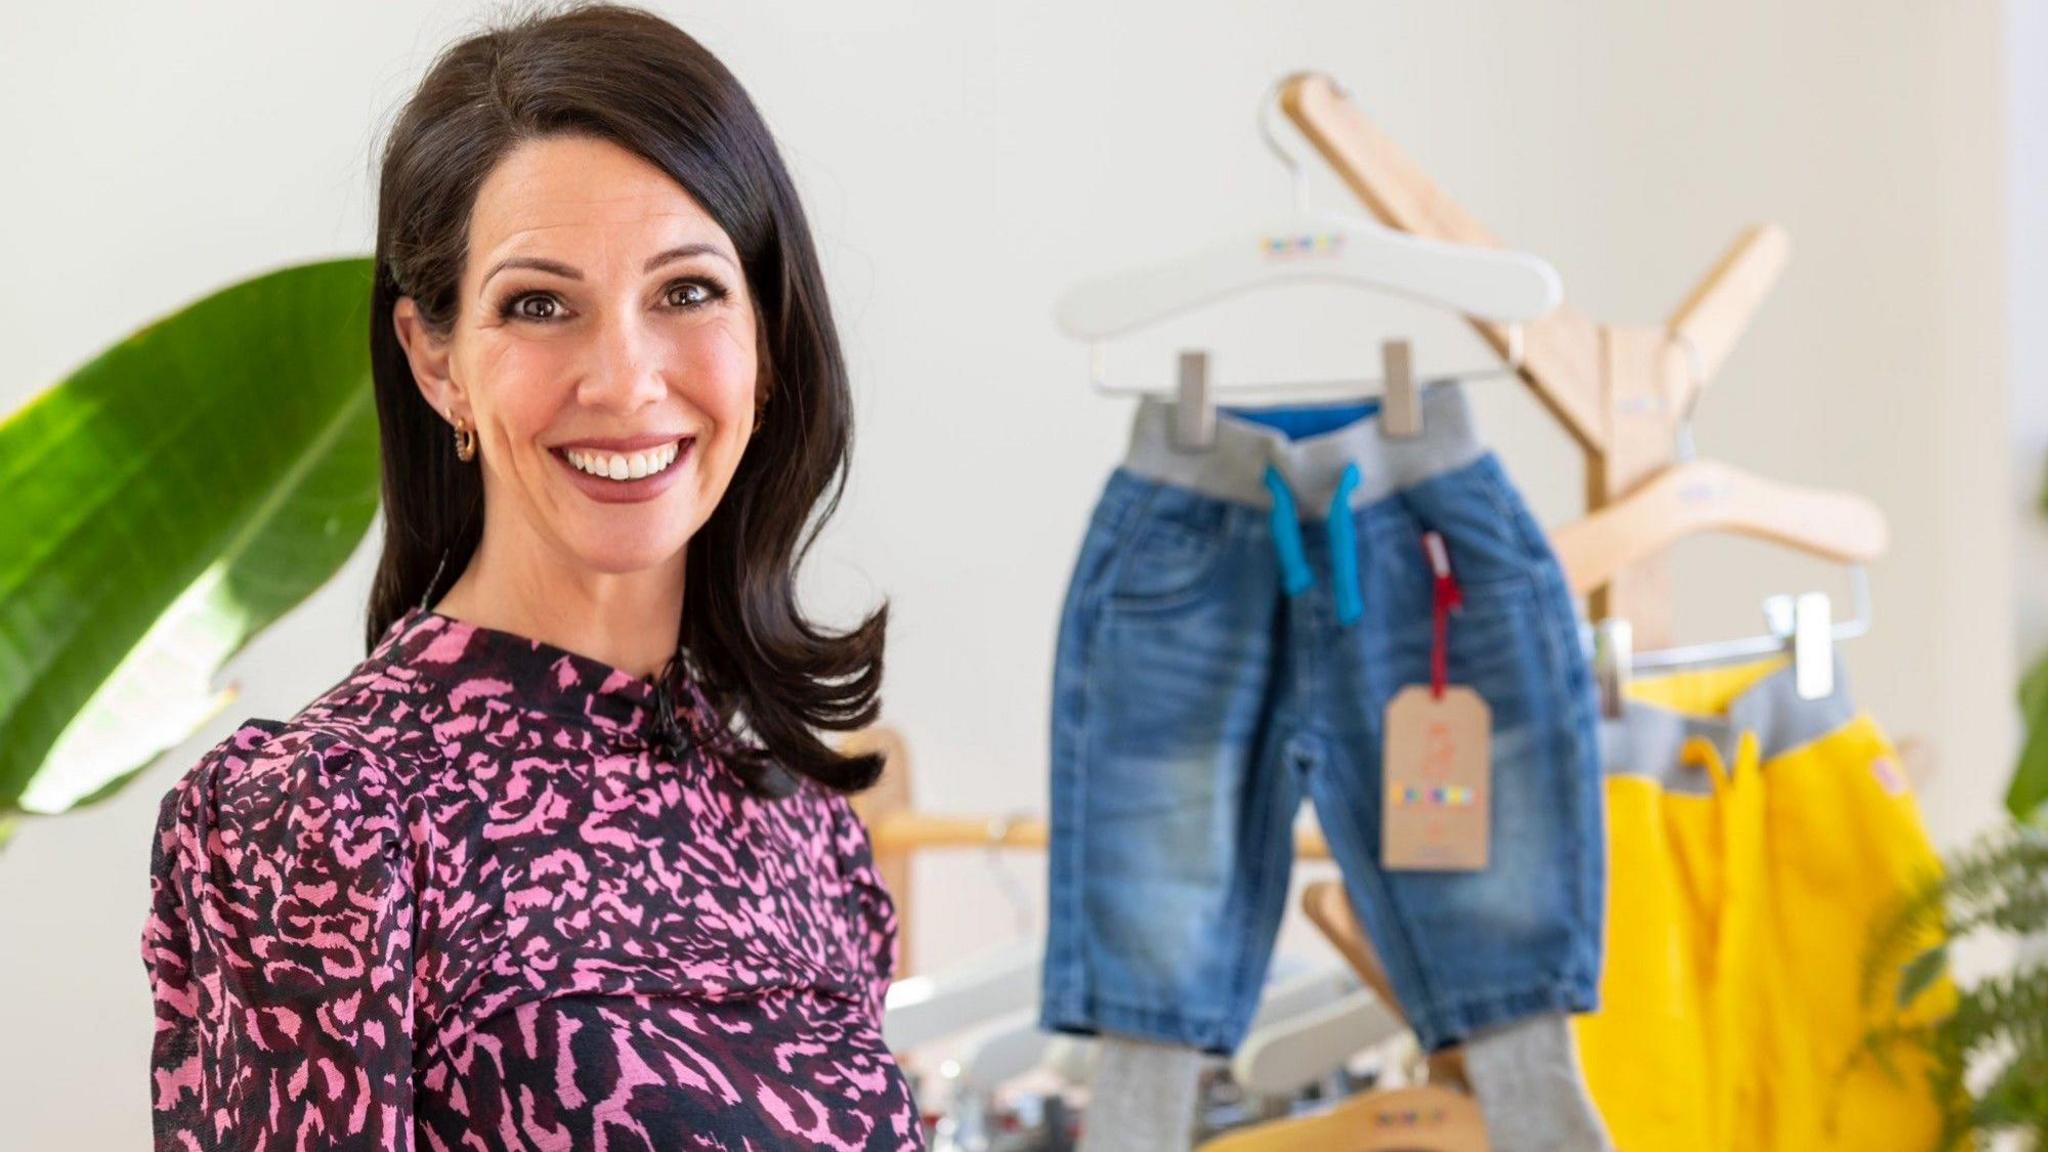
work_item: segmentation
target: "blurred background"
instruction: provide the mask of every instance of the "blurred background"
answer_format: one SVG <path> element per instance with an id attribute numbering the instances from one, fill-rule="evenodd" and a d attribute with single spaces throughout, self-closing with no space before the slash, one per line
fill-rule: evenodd
<path id="1" fill-rule="evenodd" d="M 2022 0 L 1433 3 L 1427 1 L 867 3 L 652 4 L 723 57 L 762 108 L 797 179 L 818 239 L 858 398 L 852 483 L 804 578 L 813 608 L 840 624 L 885 595 L 893 604 L 884 714 L 910 741 L 918 808 L 971 814 L 1044 812 L 1053 629 L 1094 495 L 1123 448 L 1132 401 L 1090 392 L 1085 350 L 1054 329 L 1052 301 L 1079 279 L 1176 253 L 1287 211 L 1291 186 L 1255 128 L 1261 97 L 1286 72 L 1312 67 L 1341 79 L 1363 111 L 1506 243 L 1550 260 L 1579 310 L 1614 323 L 1658 324 L 1746 226 L 1773 221 L 1791 236 L 1790 265 L 1697 409 L 1700 449 L 1776 479 L 1862 492 L 1887 514 L 1894 544 L 1871 573 L 1876 629 L 1843 649 L 1857 697 L 1896 736 L 1923 739 L 1936 755 L 1921 807 L 1944 848 L 1996 820 L 2020 738 L 2014 685 L 2048 638 L 2048 539 L 2039 505 L 2048 439 L 2048 350 L 2034 340 L 2048 296 L 2048 5 Z M 0 106 L 10 157 L 0 191 L 1 304 L 13 362 L 0 374 L 0 410 L 17 407 L 124 334 L 223 285 L 284 264 L 368 252 L 374 224 L 375 156 L 390 118 L 437 51 L 497 11 L 465 3 L 72 3 L 0 7 Z M 129 1149 L 146 1143 L 150 998 L 139 954 L 156 801 L 200 753 L 250 716 L 287 718 L 362 657 L 362 620 L 379 527 L 338 575 L 221 673 L 242 689 L 227 711 L 106 804 L 24 825 L 0 858 L 0 1146 Z M 1492 354 L 1456 320 L 1389 300 L 1292 290 L 1217 306 L 1117 345 L 1110 368 L 1127 383 L 1168 382 L 1177 348 L 1199 341 L 1228 376 L 1374 374 L 1382 336 L 1410 337 L 1421 375 L 1487 365 Z M 923 968 L 1042 931 L 1043 856 L 969 852 L 919 860 L 914 949 Z M 1828 567 L 1735 539 L 1688 541 L 1674 558 L 1680 640 L 1750 634 L 1764 594 L 1840 580 Z M 1519 383 L 1475 384 L 1481 426 L 1547 526 L 1583 511 L 1580 454 Z M 1345 190 L 1317 172 L 1308 186 L 1316 205 L 1350 210 Z"/>

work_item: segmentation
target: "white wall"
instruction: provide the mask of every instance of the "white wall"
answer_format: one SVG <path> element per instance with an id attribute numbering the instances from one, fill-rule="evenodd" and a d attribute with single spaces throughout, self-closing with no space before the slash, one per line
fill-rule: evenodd
<path id="1" fill-rule="evenodd" d="M 1774 219 L 1793 236 L 1792 265 L 1698 412 L 1701 449 L 1786 480 L 1855 488 L 1886 508 L 1897 543 L 1873 575 L 1881 626 L 1848 656 L 1861 697 L 1898 734 L 1930 737 L 1944 761 L 1926 810 L 1945 843 L 1987 820 L 2011 755 L 2013 553 L 2006 382 L 2002 262 L 2002 51 L 1995 3 L 1874 6 L 1849 2 L 1342 3 L 919 4 L 872 0 L 859 5 L 674 3 L 662 7 L 726 58 L 763 107 L 808 200 L 853 365 L 860 404 L 855 480 L 806 586 L 840 620 L 881 593 L 895 602 L 886 709 L 912 736 L 925 806 L 973 813 L 1042 808 L 1054 618 L 1091 500 L 1121 446 L 1129 402 L 1088 395 L 1080 353 L 1051 329 L 1050 301 L 1078 276 L 1184 247 L 1282 207 L 1287 186 L 1252 130 L 1257 99 L 1283 71 L 1314 66 L 1342 77 L 1365 109 L 1497 233 L 1556 262 L 1574 303 L 1600 319 L 1656 324 L 1746 224 Z M 15 405 L 126 331 L 215 287 L 276 264 L 368 249 L 373 156 L 383 125 L 435 50 L 479 18 L 462 4 L 74 3 L 0 8 L 0 106 L 12 150 L 0 197 L 10 360 L 0 404 Z M 338 579 L 227 670 L 246 687 L 235 708 L 110 805 L 26 828 L 0 860 L 0 1145 L 131 1148 L 144 1142 L 149 1004 L 138 952 L 153 804 L 195 755 L 247 715 L 286 717 L 360 658 L 360 612 L 374 558 L 366 547 Z M 1163 379 L 1179 342 L 1204 341 L 1228 377 L 1363 372 L 1380 333 L 1412 333 L 1424 370 L 1483 363 L 1482 348 L 1452 323 L 1370 299 L 1307 294 L 1218 308 L 1119 352 L 1125 378 Z M 919 868 L 919 947 L 936 962 L 1038 925 L 1040 862 L 1018 857 L 1003 866 L 1025 900 L 1013 916 L 993 870 L 960 857 Z M 1681 551 L 1678 594 L 1687 638 L 1750 632 L 1762 594 L 1833 575 L 1742 542 L 1707 541 Z M 1576 513 L 1577 457 L 1526 394 L 1489 385 L 1481 418 L 1546 523 Z M 2013 342 L 2016 372 L 2041 454 L 2041 356 Z M 2040 184 L 2043 95 L 2034 68 L 2032 182 Z M 2014 0 L 2015 22 L 2041 41 L 2043 17 Z M 2040 216 L 2021 212 L 2015 231 L 2040 249 Z M 2042 304 L 2040 265 L 2013 289 Z"/>
<path id="2" fill-rule="evenodd" d="M 2048 489 L 2048 347 L 2039 338 L 2039 318 L 2048 314 L 2048 192 L 2048 6 L 2028 0 L 2007 0 L 2009 32 L 2006 39 L 2009 123 L 2008 201 L 2012 206 L 2006 310 L 2008 329 L 2013 501 L 2020 523 L 2014 546 L 2015 587 L 2019 590 L 2019 651 L 2028 661 L 2048 651 L 2048 589 L 2042 586 L 2048 570 L 2048 508 L 2043 508 L 2044 489 Z"/>

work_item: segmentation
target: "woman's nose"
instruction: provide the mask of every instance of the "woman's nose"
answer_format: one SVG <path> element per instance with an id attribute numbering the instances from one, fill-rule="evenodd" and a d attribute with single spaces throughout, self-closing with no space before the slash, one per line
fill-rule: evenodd
<path id="1" fill-rule="evenodd" d="M 611 320 L 598 328 L 590 368 L 579 391 L 579 399 L 586 405 L 631 411 L 665 394 L 666 388 L 655 338 L 640 318 L 628 315 Z"/>

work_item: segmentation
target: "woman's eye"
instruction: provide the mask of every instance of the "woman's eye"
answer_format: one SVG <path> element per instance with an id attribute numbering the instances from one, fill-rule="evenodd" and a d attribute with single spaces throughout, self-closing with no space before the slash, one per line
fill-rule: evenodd
<path id="1" fill-rule="evenodd" d="M 503 315 L 507 318 L 538 320 L 548 320 L 554 317 L 558 304 L 551 296 L 535 293 L 528 293 L 516 297 L 509 301 L 503 310 Z M 535 308 L 526 307 L 529 303 L 540 306 Z"/>
<path id="2" fill-rule="evenodd" d="M 561 303 L 549 293 L 529 292 L 509 298 L 500 309 L 502 319 L 544 322 L 560 318 Z M 725 289 L 713 282 L 703 280 L 677 281 L 665 291 L 665 301 L 672 307 L 687 310 L 706 306 L 724 297 Z"/>
<path id="3" fill-rule="evenodd" d="M 669 302 L 676 307 L 689 308 L 708 304 L 723 294 L 716 286 L 702 281 L 682 281 L 670 286 L 667 295 Z"/>

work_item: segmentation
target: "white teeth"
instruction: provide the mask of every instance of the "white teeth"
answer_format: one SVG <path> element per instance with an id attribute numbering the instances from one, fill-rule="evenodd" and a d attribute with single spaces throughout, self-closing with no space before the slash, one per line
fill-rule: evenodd
<path id="1" fill-rule="evenodd" d="M 569 449 L 565 453 L 572 465 L 582 471 L 614 480 L 636 479 L 665 470 L 679 455 L 680 442 L 673 442 L 662 447 L 632 454 L 595 453 Z"/>

